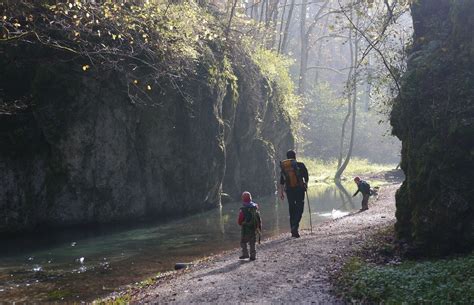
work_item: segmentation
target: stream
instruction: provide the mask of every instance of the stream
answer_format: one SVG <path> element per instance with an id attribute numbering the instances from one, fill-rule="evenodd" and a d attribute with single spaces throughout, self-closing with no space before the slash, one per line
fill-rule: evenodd
<path id="1" fill-rule="evenodd" d="M 239 247 L 240 227 L 235 223 L 241 202 L 230 202 L 217 209 L 166 222 L 129 225 L 110 225 L 101 227 L 66 229 L 60 231 L 25 235 L 15 240 L 0 240 L 0 301 L 19 302 L 55 301 L 88 302 L 105 295 L 125 285 L 139 282 L 158 273 L 172 270 L 176 262 L 188 262 L 223 251 Z M 333 184 L 316 184 L 308 189 L 313 225 L 329 219 L 341 217 L 360 208 L 360 198 L 356 197 L 352 200 Z M 259 204 L 263 221 L 263 240 L 289 231 L 289 220 L 287 202 L 271 197 L 253 198 Z M 309 228 L 309 217 L 307 201 L 300 228 Z M 344 186 L 351 195 L 355 190 L 355 185 L 349 183 Z"/>

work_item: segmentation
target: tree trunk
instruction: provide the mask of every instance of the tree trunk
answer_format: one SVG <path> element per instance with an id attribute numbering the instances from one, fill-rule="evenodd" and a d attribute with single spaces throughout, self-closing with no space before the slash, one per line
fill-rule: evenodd
<path id="1" fill-rule="evenodd" d="M 231 24 L 234 14 L 235 10 L 238 0 L 234 0 L 231 8 L 230 15 L 228 23 L 226 30 L 226 35 L 229 31 L 231 26 Z"/>
<path id="2" fill-rule="evenodd" d="M 250 16 L 252 19 L 256 19 L 255 15 L 256 17 L 256 14 L 254 13 L 256 10 L 256 5 L 257 5 L 255 1 L 253 0 L 252 3 L 250 14 Z"/>
<path id="3" fill-rule="evenodd" d="M 307 69 L 308 51 L 308 39 L 306 29 L 306 16 L 307 6 L 308 0 L 302 0 L 301 6 L 300 17 L 300 44 L 301 48 L 300 55 L 300 69 L 298 83 L 298 95 L 304 95 L 306 91 L 306 75 Z"/>
<path id="4" fill-rule="evenodd" d="M 323 3 L 314 17 L 313 21 L 306 30 L 306 18 L 307 0 L 303 0 L 301 12 L 302 16 L 300 21 L 301 21 L 300 31 L 301 39 L 301 51 L 300 72 L 298 92 L 301 95 L 305 95 L 307 90 L 307 77 L 308 63 L 309 53 L 312 46 L 309 42 L 312 33 L 319 21 L 322 17 L 321 16 L 328 5 L 330 0 L 326 0 L 324 4 Z"/>
<path id="5" fill-rule="evenodd" d="M 295 3 L 296 0 L 292 0 L 290 6 L 289 10 L 288 15 L 285 26 L 285 30 L 283 34 L 283 38 L 281 46 L 281 52 L 282 54 L 286 54 L 288 42 L 289 29 L 290 27 L 294 9 Z"/>
<path id="6" fill-rule="evenodd" d="M 351 91 L 348 91 L 348 95 L 347 99 L 348 103 L 348 111 L 344 119 L 342 126 L 340 142 L 338 162 L 337 168 L 339 169 L 341 167 L 342 163 L 344 144 L 345 134 L 345 130 L 346 126 L 351 114 Z M 354 68 L 354 56 L 352 36 L 352 29 L 349 30 L 349 35 L 348 39 L 350 51 L 350 59 L 351 57 L 348 76 L 346 84 L 346 88 L 349 90 L 351 82 L 353 72 Z M 337 175 L 336 173 L 336 177 L 337 179 Z"/>
<path id="7" fill-rule="evenodd" d="M 268 0 L 262 0 L 260 15 L 259 22 L 262 23 L 264 19 L 265 5 Z"/>
<path id="8" fill-rule="evenodd" d="M 273 4 L 272 11 L 272 36 L 270 46 L 271 49 L 275 50 L 276 41 L 278 32 L 277 30 L 278 26 L 278 14 L 279 12 L 278 7 L 280 0 L 275 0 Z"/>
<path id="9" fill-rule="evenodd" d="M 344 119 L 342 126 L 340 142 L 340 147 L 339 152 L 338 163 L 337 168 L 339 169 L 341 167 L 343 155 L 344 142 L 345 134 L 345 129 L 348 121 L 350 117 L 352 111 L 351 106 L 351 95 L 352 94 L 348 93 L 348 111 Z"/>
<path id="10" fill-rule="evenodd" d="M 268 26 L 270 19 L 270 7 L 269 2 L 272 0 L 269 0 L 265 1 L 265 25 Z"/>
<path id="11" fill-rule="evenodd" d="M 321 42 L 318 42 L 318 49 L 316 57 L 316 62 L 315 66 L 319 66 L 320 64 L 320 60 L 322 53 L 323 41 L 319 41 Z M 322 32 L 321 30 L 321 35 L 320 37 L 326 34 L 327 29 L 329 21 L 329 14 L 326 18 L 323 28 Z M 315 85 L 317 85 L 319 81 L 320 73 L 319 74 L 319 69 L 315 69 L 315 76 L 314 81 Z"/>
<path id="12" fill-rule="evenodd" d="M 278 45 L 277 52 L 280 53 L 281 53 L 282 40 L 283 36 L 283 28 L 284 20 L 286 9 L 287 4 L 288 0 L 285 0 L 283 8 L 281 17 L 279 33 L 278 34 Z"/>
<path id="13" fill-rule="evenodd" d="M 353 146 L 355 138 L 356 116 L 357 91 L 357 71 L 354 67 L 354 72 L 352 92 L 352 126 L 349 147 L 347 154 L 344 161 L 340 166 L 337 171 L 335 175 L 335 180 L 340 181 L 341 176 L 348 164 L 352 155 Z M 351 59 L 351 67 L 358 61 L 358 57 L 359 39 L 357 32 L 355 32 L 354 47 L 354 55 Z M 358 16 L 356 22 L 358 26 L 358 22 L 359 18 Z M 351 43 L 352 46 L 352 42 Z"/>

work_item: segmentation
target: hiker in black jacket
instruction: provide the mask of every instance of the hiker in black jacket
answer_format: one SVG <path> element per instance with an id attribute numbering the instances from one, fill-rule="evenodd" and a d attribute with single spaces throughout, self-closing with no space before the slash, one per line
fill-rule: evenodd
<path id="1" fill-rule="evenodd" d="M 360 179 L 360 177 L 356 177 L 355 176 L 354 181 L 357 185 L 358 189 L 357 190 L 354 194 L 353 197 L 355 197 L 359 192 L 363 195 L 361 212 L 362 211 L 368 210 L 368 202 L 370 195 L 370 185 L 365 181 Z"/>
<path id="2" fill-rule="evenodd" d="M 296 154 L 292 149 L 286 153 L 287 159 L 280 162 L 281 173 L 279 189 L 280 193 L 280 198 L 283 200 L 285 196 L 284 193 L 285 191 L 288 199 L 290 219 L 290 225 L 292 237 L 298 238 L 300 236 L 298 232 L 300 220 L 301 220 L 304 209 L 304 204 L 305 192 L 307 188 L 307 184 L 309 179 L 307 169 L 303 162 L 296 162 Z M 285 187 L 283 192 L 283 186 Z"/>

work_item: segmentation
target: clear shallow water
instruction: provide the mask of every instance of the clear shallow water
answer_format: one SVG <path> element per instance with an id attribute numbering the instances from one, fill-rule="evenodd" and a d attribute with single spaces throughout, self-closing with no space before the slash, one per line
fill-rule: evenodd
<path id="1" fill-rule="evenodd" d="M 176 262 L 187 262 L 226 250 L 239 247 L 240 227 L 235 223 L 240 205 L 239 201 L 226 204 L 220 208 L 160 224 L 151 223 L 132 226 L 108 226 L 104 228 L 81 228 L 45 234 L 30 234 L 16 240 L 0 240 L 0 301 L 90 301 L 98 297 L 105 295 L 121 286 L 143 280 L 160 272 L 172 270 Z M 360 198 L 351 201 L 350 197 L 334 185 L 319 184 L 311 187 L 308 191 L 311 208 L 313 225 L 326 220 L 343 216 L 360 207 Z M 274 196 L 263 198 L 254 198 L 260 207 L 263 220 L 263 239 L 289 231 L 289 219 L 287 202 L 277 200 Z M 302 229 L 309 228 L 309 216 L 307 204 L 301 224 Z M 351 194 L 356 188 L 350 184 L 346 187 Z"/>

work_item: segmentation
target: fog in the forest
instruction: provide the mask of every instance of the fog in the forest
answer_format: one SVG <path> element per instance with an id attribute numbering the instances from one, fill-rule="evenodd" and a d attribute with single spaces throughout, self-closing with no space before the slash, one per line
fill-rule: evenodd
<path id="1" fill-rule="evenodd" d="M 349 1 L 323 0 L 319 1 L 297 0 L 250 0 L 242 11 L 266 27 L 263 36 L 268 46 L 293 59 L 290 68 L 292 76 L 301 99 L 297 104 L 301 120 L 297 124 L 297 149 L 308 157 L 326 159 L 340 159 L 340 163 L 347 157 L 358 157 L 381 163 L 399 163 L 401 142 L 390 134 L 389 111 L 392 101 L 398 94 L 398 78 L 405 68 L 405 48 L 409 44 L 412 33 L 411 17 L 407 5 L 398 1 Z M 351 150 L 351 136 L 354 125 L 353 147 Z M 344 140 L 341 147 L 341 136 Z"/>

